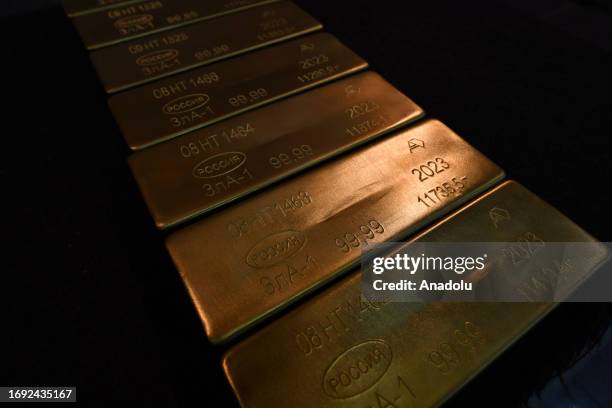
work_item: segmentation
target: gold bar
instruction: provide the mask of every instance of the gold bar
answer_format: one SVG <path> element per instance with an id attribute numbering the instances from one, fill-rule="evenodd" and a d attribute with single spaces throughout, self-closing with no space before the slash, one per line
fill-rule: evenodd
<path id="1" fill-rule="evenodd" d="M 440 122 L 428 120 L 349 154 L 283 183 L 174 233 L 167 239 L 167 247 L 201 316 L 207 335 L 213 343 L 225 341 L 357 264 L 362 250 L 372 243 L 400 239 L 412 233 L 489 188 L 503 178 L 504 172 Z M 412 170 L 429 163 L 438 172 L 427 178 L 421 177 Z M 425 195 L 431 195 L 430 201 L 424 201 Z"/>
<path id="2" fill-rule="evenodd" d="M 224 59 L 321 29 L 321 24 L 294 4 L 287 1 L 281 1 L 201 23 L 116 45 L 92 52 L 91 58 L 106 92 L 111 93 Z"/>
<path id="3" fill-rule="evenodd" d="M 143 0 L 64 0 L 64 8 L 68 17 L 73 17 L 102 10 L 106 10 L 115 7 L 120 6 L 124 7 L 124 6 L 145 1 Z"/>
<path id="4" fill-rule="evenodd" d="M 421 117 L 423 112 L 417 105 L 375 73 L 366 72 L 258 109 L 133 154 L 129 159 L 130 166 L 158 228 L 170 227 L 259 189 Z"/>
<path id="5" fill-rule="evenodd" d="M 85 46 L 90 50 L 107 46 L 131 39 L 145 36 L 170 29 L 217 17 L 274 1 L 276 0 L 148 0 L 126 5 L 122 5 L 108 9 L 78 16 L 73 19 L 73 23 L 78 31 Z"/>
<path id="6" fill-rule="evenodd" d="M 413 303 L 373 303 L 361 298 L 361 274 L 356 272 L 243 341 L 226 354 L 223 364 L 227 376 L 242 406 L 254 408 L 295 407 L 430 407 L 439 406 L 555 306 L 550 303 L 431 303 L 426 305 Z M 506 182 L 418 236 L 413 240 L 448 242 L 514 242 L 531 233 L 546 241 L 595 241 L 591 237 L 556 210 L 515 182 Z M 584 269 L 576 272 L 588 273 L 589 265 Z"/>
<path id="7" fill-rule="evenodd" d="M 110 107 L 130 148 L 138 150 L 269 103 L 282 98 L 367 68 L 367 63 L 329 34 L 320 33 L 247 54 L 238 58 L 221 62 L 118 94 L 110 98 Z"/>

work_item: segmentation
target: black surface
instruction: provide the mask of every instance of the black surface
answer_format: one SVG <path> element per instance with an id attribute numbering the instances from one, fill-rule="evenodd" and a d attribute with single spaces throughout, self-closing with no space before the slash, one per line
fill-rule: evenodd
<path id="1" fill-rule="evenodd" d="M 77 385 L 80 404 L 107 407 L 123 402 L 136 406 L 233 406 L 235 402 L 218 364 L 223 349 L 209 347 L 195 311 L 163 246 L 163 234 L 156 231 L 126 164 L 127 150 L 107 108 L 106 101 L 80 40 L 58 7 L 0 21 L 3 40 L 2 65 L 3 116 L 0 171 L 3 210 L 8 226 L 4 231 L 6 260 L 3 277 L 2 337 L 5 343 L 0 373 L 1 385 Z M 440 1 L 412 2 L 320 1 L 298 1 L 325 24 L 327 29 L 368 60 L 379 73 L 504 168 L 509 175 L 543 197 L 601 240 L 612 240 L 610 212 L 612 63 L 605 41 L 597 42 L 565 20 L 564 25 L 502 2 L 476 1 L 468 2 Z M 610 318 L 607 305 L 563 305 L 457 396 L 451 406 L 513 406 L 545 382 L 605 328 Z"/>

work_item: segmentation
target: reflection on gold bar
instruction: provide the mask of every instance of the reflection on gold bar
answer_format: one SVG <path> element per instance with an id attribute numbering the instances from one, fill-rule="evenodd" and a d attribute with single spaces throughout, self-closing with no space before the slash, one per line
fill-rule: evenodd
<path id="1" fill-rule="evenodd" d="M 143 0 L 64 0 L 64 7 L 66 14 L 70 17 L 74 17 L 80 15 L 108 9 L 119 6 L 123 7 L 132 4 L 145 1 Z"/>
<path id="2" fill-rule="evenodd" d="M 91 55 L 92 61 L 107 92 L 112 93 L 196 67 L 207 64 L 288 39 L 312 32 L 322 28 L 321 24 L 291 2 L 281 1 L 201 23 L 143 38 L 95 51 Z"/>
<path id="3" fill-rule="evenodd" d="M 229 13 L 268 3 L 275 0 L 149 0 L 116 7 L 74 17 L 73 22 L 79 33 L 83 42 L 88 49 L 94 49 L 110 45 L 131 39 L 220 16 Z"/>
<path id="4" fill-rule="evenodd" d="M 228 339 L 358 263 L 361 250 L 371 244 L 405 237 L 489 188 L 503 178 L 503 171 L 437 120 L 428 120 L 274 187 L 169 236 L 167 246 L 199 312 L 211 342 L 220 342 Z M 423 165 L 435 166 L 435 172 L 425 177 L 414 170 Z"/>
<path id="5" fill-rule="evenodd" d="M 224 370 L 242 405 L 254 408 L 295 407 L 436 407 L 447 399 L 549 311 L 554 304 L 534 303 L 397 303 L 375 304 L 361 298 L 360 273 L 356 272 L 253 335 L 232 349 L 224 358 Z M 591 237 L 557 211 L 518 184 L 508 181 L 418 236 L 416 240 L 451 242 L 521 241 L 528 234 L 533 234 L 545 241 L 594 241 Z M 579 273 L 589 273 L 587 266 Z"/>
<path id="6" fill-rule="evenodd" d="M 130 158 L 131 168 L 158 227 L 166 228 L 240 197 L 371 139 L 420 117 L 423 113 L 419 107 L 375 73 L 367 72 L 247 113 L 133 154 Z"/>
<path id="7" fill-rule="evenodd" d="M 133 149 L 137 150 L 266 104 L 301 91 L 366 68 L 367 63 L 329 34 L 320 33 L 254 52 L 235 59 L 221 62 L 118 94 L 110 98 L 110 106 L 128 144 Z"/>

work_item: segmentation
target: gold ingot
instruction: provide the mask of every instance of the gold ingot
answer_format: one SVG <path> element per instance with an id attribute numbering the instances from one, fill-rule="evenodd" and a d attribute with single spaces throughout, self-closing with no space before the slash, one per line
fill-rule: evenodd
<path id="1" fill-rule="evenodd" d="M 242 406 L 255 408 L 294 407 L 425 407 L 438 406 L 444 402 L 553 308 L 554 303 L 372 303 L 361 297 L 361 272 L 355 272 L 240 343 L 226 354 L 223 364 L 227 376 Z M 549 205 L 515 182 L 504 183 L 415 237 L 410 241 L 457 242 L 504 242 L 520 244 L 531 238 L 548 242 L 596 242 L 593 238 Z M 604 246 L 588 264 L 578 265 L 573 273 L 585 276 L 606 256 Z"/>
<path id="2" fill-rule="evenodd" d="M 308 36 L 244 55 L 238 58 L 220 62 L 112 96 L 109 103 L 116 120 L 129 146 L 135 150 L 144 148 L 264 105 L 299 92 L 367 68 L 367 63 L 329 34 L 322 33 Z"/>
<path id="3" fill-rule="evenodd" d="M 504 177 L 503 171 L 439 121 L 428 120 L 357 150 L 256 195 L 170 235 L 167 241 L 167 246 L 200 315 L 209 339 L 215 343 L 227 340 L 286 306 L 303 295 L 356 266 L 362 250 L 374 243 L 404 238 L 490 188 Z M 423 165 L 430 168 L 432 172 L 419 172 Z"/>
<path id="4" fill-rule="evenodd" d="M 135 153 L 129 159 L 130 165 L 157 226 L 167 228 L 234 200 L 397 128 L 421 117 L 423 112 L 417 105 L 375 73 L 366 72 L 266 106 Z"/>
<path id="5" fill-rule="evenodd" d="M 90 50 L 107 46 L 117 43 L 205 20 L 269 3 L 276 0 L 208 0 L 204 1 L 196 0 L 149 0 L 145 1 L 129 2 L 110 8 L 103 8 L 91 13 L 76 15 L 73 19 L 73 23 L 78 31 L 85 46 Z"/>

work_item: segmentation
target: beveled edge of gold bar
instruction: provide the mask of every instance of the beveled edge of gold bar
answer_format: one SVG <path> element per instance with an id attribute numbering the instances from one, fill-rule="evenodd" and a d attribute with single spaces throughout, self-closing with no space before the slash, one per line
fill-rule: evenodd
<path id="1" fill-rule="evenodd" d="M 530 193 L 553 211 L 567 220 L 586 237 L 598 242 L 596 238 L 576 224 L 566 215 L 515 180 L 510 179 L 504 181 L 459 207 L 421 231 L 413 235 L 405 241 L 410 242 L 418 240 L 447 222 L 452 222 L 453 218 L 503 189 L 516 186 Z M 460 385 L 442 395 L 436 406 L 441 406 L 451 398 L 461 389 L 481 373 L 501 355 L 517 342 L 553 310 L 558 306 L 559 302 L 552 302 L 546 303 L 540 302 L 542 308 L 539 314 L 521 328 L 516 336 L 509 338 L 496 349 L 493 357 L 487 359 L 468 375 Z M 230 365 L 230 361 L 240 348 L 246 344 L 251 337 L 248 336 L 241 341 L 234 345 L 223 353 L 221 364 L 224 374 L 233 392 L 241 407 L 247 407 L 246 402 L 242 399 L 233 377 Z M 323 291 L 304 302 L 315 302 L 317 296 L 321 296 L 326 293 Z M 343 281 L 349 279 L 353 276 L 345 276 L 337 281 L 334 285 L 341 285 Z M 285 319 L 290 318 L 295 309 L 286 315 L 281 317 Z M 302 303 L 298 308 L 305 307 L 306 303 Z"/>
<path id="2" fill-rule="evenodd" d="M 125 42 L 134 39 L 145 37 L 154 34 L 197 23 L 222 16 L 246 10 L 252 8 L 261 6 L 275 2 L 280 0 L 259 0 L 255 3 L 241 6 L 211 14 L 207 14 L 207 15 L 180 23 L 156 28 L 132 35 L 94 44 L 88 44 L 83 41 L 84 44 L 88 51 L 94 50 Z M 112 8 L 96 11 L 99 12 L 106 11 Z M 89 13 L 84 15 L 95 14 L 93 13 Z"/>
<path id="3" fill-rule="evenodd" d="M 93 13 L 106 10 L 117 7 L 129 5 L 145 1 L 147 0 L 124 0 L 119 2 L 112 4 L 103 5 L 90 7 L 91 8 L 84 8 L 74 11 L 70 11 L 71 8 L 66 6 L 66 1 L 63 2 L 63 5 L 66 15 L 71 18 Z"/>

